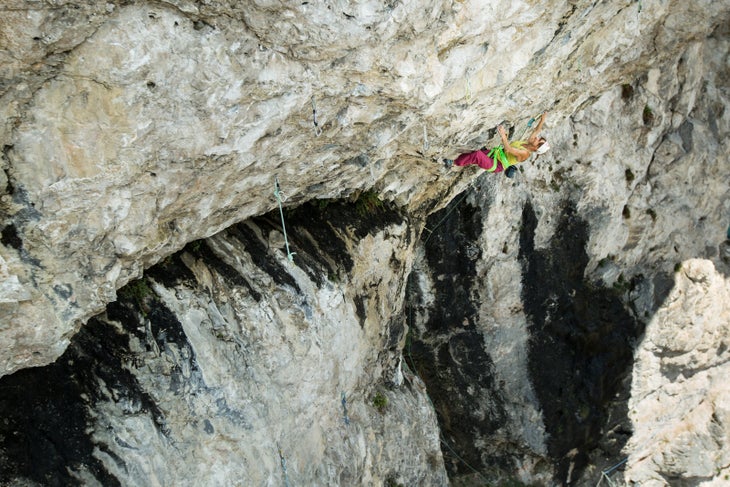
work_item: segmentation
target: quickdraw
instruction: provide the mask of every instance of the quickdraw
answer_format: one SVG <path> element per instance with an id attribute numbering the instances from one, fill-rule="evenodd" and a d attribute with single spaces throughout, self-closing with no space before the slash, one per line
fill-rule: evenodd
<path id="1" fill-rule="evenodd" d="M 282 205 L 282 195 L 278 178 L 278 176 L 275 176 L 275 189 L 274 194 L 277 200 L 279 208 L 281 218 L 282 226 L 283 233 L 285 241 L 287 256 L 290 262 L 293 262 L 293 257 L 296 253 L 291 252 L 290 249 L 286 230 L 283 210 Z"/>

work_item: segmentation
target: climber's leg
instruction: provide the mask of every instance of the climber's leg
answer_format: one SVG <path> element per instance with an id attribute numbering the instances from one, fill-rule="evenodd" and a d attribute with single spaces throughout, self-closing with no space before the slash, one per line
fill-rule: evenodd
<path id="1" fill-rule="evenodd" d="M 494 163 L 493 159 L 487 156 L 488 155 L 484 152 L 480 150 L 477 151 L 460 155 L 454 162 L 454 166 L 466 166 L 475 164 L 482 168 L 482 169 L 489 170 L 493 167 Z"/>

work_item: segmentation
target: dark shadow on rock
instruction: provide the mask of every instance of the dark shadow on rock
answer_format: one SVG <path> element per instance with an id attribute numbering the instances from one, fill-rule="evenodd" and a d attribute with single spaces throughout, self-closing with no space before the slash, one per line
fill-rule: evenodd
<path id="1" fill-rule="evenodd" d="M 475 435 L 488 436 L 496 431 L 506 420 L 504 408 L 496 396 L 490 396 L 488 392 L 496 389 L 493 363 L 484 347 L 484 339 L 475 326 L 478 320 L 478 308 L 475 304 L 476 264 L 480 252 L 476 243 L 482 232 L 482 214 L 480 210 L 460 200 L 431 216 L 426 226 L 434 231 L 425 237 L 426 262 L 434 287 L 433 291 L 435 302 L 426 304 L 415 281 L 418 277 L 415 272 L 409 277 L 407 319 L 411 329 L 405 353 L 407 362 L 424 381 L 436 411 L 442 436 L 448 445 L 441 444 L 446 467 L 451 478 L 466 476 L 473 473 L 466 464 L 483 471 L 494 466 L 485 464 L 482 453 L 474 447 Z M 413 319 L 413 314 L 428 315 L 428 319 L 417 328 Z M 499 462 L 493 458 L 486 461 Z"/>
<path id="2" fill-rule="evenodd" d="M 589 260 L 585 248 L 588 238 L 588 224 L 578 215 L 572 203 L 566 203 L 560 221 L 547 249 L 535 249 L 534 236 L 538 220 L 529 202 L 524 208 L 520 242 L 520 255 L 523 271 L 523 298 L 530 336 L 528 365 L 532 382 L 541 405 L 546 429 L 549 436 L 548 450 L 556 465 L 558 481 L 571 484 L 588 464 L 596 462 L 596 449 L 604 449 L 605 461 L 620 460 L 621 450 L 630 435 L 630 425 L 626 416 L 626 402 L 618 399 L 628 399 L 634 347 L 637 339 L 643 332 L 643 326 L 625 307 L 616 288 L 600 288 L 585 280 L 584 272 Z"/>
<path id="3" fill-rule="evenodd" d="M 95 448 L 103 452 L 124 471 L 125 462 L 92 436 L 96 426 L 92 411 L 99 402 L 122 402 L 135 410 L 130 413 L 150 415 L 160 434 L 167 435 L 164 416 L 152 397 L 142 388 L 127 366 L 135 361 L 136 355 L 130 351 L 129 339 L 133 335 L 145 342 L 144 326 L 139 318 L 146 314 L 153 334 L 147 341 L 163 349 L 169 343 L 190 348 L 180 324 L 170 310 L 146 293 L 151 292 L 141 279 L 120 290 L 118 302 L 108 304 L 106 314 L 93 318 L 75 335 L 65 353 L 54 363 L 44 367 L 24 369 L 0 379 L 0 463 L 0 480 L 25 479 L 46 486 L 83 485 L 71 472 L 85 470 L 105 486 L 122 485 L 93 453 Z M 196 370 L 194 355 L 190 349 L 191 370 Z M 173 388 L 176 379 L 173 374 L 170 380 Z"/>

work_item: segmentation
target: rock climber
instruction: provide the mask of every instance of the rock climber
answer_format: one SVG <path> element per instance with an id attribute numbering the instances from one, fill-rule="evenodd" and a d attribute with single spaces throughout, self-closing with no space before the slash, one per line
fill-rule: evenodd
<path id="1" fill-rule="evenodd" d="M 550 147 L 547 141 L 544 137 L 539 136 L 546 118 L 547 112 L 543 112 L 537 125 L 526 141 L 518 140 L 510 143 L 503 126 L 498 125 L 498 131 L 503 144 L 491 150 L 481 149 L 477 151 L 460 155 L 456 160 L 444 159 L 446 166 L 466 166 L 475 164 L 489 172 L 500 172 L 505 171 L 506 176 L 512 178 L 516 170 L 515 165 L 528 159 L 532 153 L 544 154 Z"/>

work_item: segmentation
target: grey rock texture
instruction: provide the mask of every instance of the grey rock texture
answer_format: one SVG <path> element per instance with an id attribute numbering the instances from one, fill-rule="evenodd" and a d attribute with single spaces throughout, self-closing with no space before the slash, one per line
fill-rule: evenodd
<path id="1" fill-rule="evenodd" d="M 403 306 L 405 276 L 415 241 L 407 224 L 396 212 L 379 208 L 380 224 L 373 227 L 328 227 L 325 221 L 309 221 L 320 210 L 313 204 L 290 215 L 290 229 L 298 234 L 296 266 L 274 245 L 282 235 L 268 218 L 239 224 L 203 242 L 198 241 L 148 271 L 148 276 L 120 290 L 120 299 L 87 323 L 58 362 L 44 368 L 22 370 L 4 380 L 1 478 L 48 484 L 159 485 L 381 485 L 445 485 L 447 481 L 440 449 L 438 425 L 422 381 L 401 368 L 399 344 L 406 329 L 393 318 L 393 310 Z M 334 202 L 330 211 L 352 220 L 358 207 Z M 20 403 L 48 406 L 28 409 L 7 406 Z M 24 441 L 7 441 L 15 435 Z"/>
<path id="2" fill-rule="evenodd" d="M 630 405 L 632 422 L 636 427 L 628 448 L 630 465 L 626 475 L 627 481 L 642 485 L 688 484 L 723 485 L 730 480 L 730 461 L 728 457 L 730 396 L 726 381 L 729 363 L 728 335 L 730 331 L 729 290 L 727 273 L 723 276 L 707 260 L 690 260 L 685 262 L 675 276 L 675 285 L 663 306 L 649 324 L 646 335 L 637 352 Z"/>
<path id="3" fill-rule="evenodd" d="M 727 474 L 727 395 L 722 386 L 727 353 L 728 227 L 730 223 L 728 87 L 730 4 L 715 1 L 525 2 L 442 1 L 422 2 L 83 2 L 12 0 L 0 5 L 0 232 L 0 367 L 3 417 L 0 463 L 3 480 L 47 484 L 399 485 L 477 485 L 500 483 L 594 485 L 600 480 L 639 485 L 722 485 Z M 546 110 L 551 151 L 522 165 L 514 181 L 470 168 L 444 169 L 440 159 L 496 143 L 495 126 L 501 122 L 519 139 L 532 117 Z M 279 180 L 289 238 L 281 230 L 274 185 Z M 284 242 L 297 254 L 288 261 Z"/>

